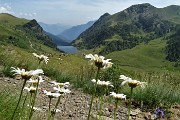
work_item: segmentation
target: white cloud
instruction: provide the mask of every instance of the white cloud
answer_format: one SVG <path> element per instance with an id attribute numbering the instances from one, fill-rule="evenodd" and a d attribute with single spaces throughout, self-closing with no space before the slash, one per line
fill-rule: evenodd
<path id="1" fill-rule="evenodd" d="M 11 13 L 8 8 L 4 7 L 0 7 L 0 13 Z"/>
<path id="2" fill-rule="evenodd" d="M 5 6 L 8 10 L 11 10 L 11 5 L 10 7 L 7 3 Z"/>
<path id="3" fill-rule="evenodd" d="M 35 16 L 38 14 L 34 12 L 34 13 L 21 12 L 18 12 L 20 13 L 16 16 L 27 18 L 31 18 L 30 19 L 35 17 Z"/>
<path id="4" fill-rule="evenodd" d="M 14 14 L 14 10 L 13 12 L 11 6 L 7 3 L 3 3 L 5 4 L 0 4 L 0 13 L 5 13 Z"/>

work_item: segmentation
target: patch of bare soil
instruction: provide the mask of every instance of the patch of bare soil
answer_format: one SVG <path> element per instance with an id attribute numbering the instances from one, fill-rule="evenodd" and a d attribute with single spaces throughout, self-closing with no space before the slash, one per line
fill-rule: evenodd
<path id="1" fill-rule="evenodd" d="M 58 108 L 61 111 L 55 114 L 55 120 L 86 120 L 87 118 L 89 107 L 90 99 L 90 95 L 84 93 L 79 89 L 74 89 L 71 85 L 69 88 L 71 91 L 71 93 L 66 95 L 62 96 L 61 101 L 58 107 Z M 35 111 L 34 113 L 33 120 L 43 120 L 47 119 L 48 115 L 48 108 L 49 98 L 44 94 L 43 94 L 42 90 L 47 89 L 45 90 L 52 89 L 53 85 L 46 81 L 50 81 L 50 79 L 46 77 L 43 78 L 47 80 L 41 84 L 40 87 L 40 91 L 37 98 L 35 106 L 41 109 L 40 111 Z M 100 104 L 96 104 L 97 99 L 95 99 L 93 108 L 92 109 L 92 115 L 91 119 L 94 120 L 101 118 L 101 120 L 113 120 L 113 114 L 114 105 L 109 103 L 104 103 L 102 109 L 103 107 L 102 112 L 103 111 L 101 116 L 97 115 L 98 113 L 96 112 L 97 108 L 99 109 Z M 4 77 L 0 77 L 0 86 L 1 84 L 0 91 L 1 91 L 6 88 L 10 88 L 15 90 L 19 92 L 20 89 L 22 84 L 22 80 L 17 80 L 10 78 Z M 131 112 L 131 120 L 155 120 L 156 118 L 153 112 L 144 112 L 142 111 L 138 108 L 133 108 Z M 179 120 L 180 118 L 180 106 L 176 106 L 169 110 L 173 113 L 171 117 L 160 118 L 163 120 Z M 117 109 L 117 120 L 127 120 L 127 107 L 122 107 L 126 105 L 124 104 Z M 52 101 L 51 108 L 53 109 L 56 103 L 57 99 L 53 99 Z"/>

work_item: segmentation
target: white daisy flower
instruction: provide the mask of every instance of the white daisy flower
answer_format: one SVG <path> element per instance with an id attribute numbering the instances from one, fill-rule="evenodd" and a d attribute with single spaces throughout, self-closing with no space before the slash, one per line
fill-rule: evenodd
<path id="1" fill-rule="evenodd" d="M 121 84 L 121 85 L 125 85 L 127 83 L 131 88 L 135 88 L 135 87 L 140 85 L 142 88 L 145 88 L 145 85 L 148 83 L 144 82 L 141 82 L 137 80 L 132 80 L 132 78 L 127 77 L 123 75 L 120 75 L 120 79 L 124 80 Z"/>
<path id="2" fill-rule="evenodd" d="M 51 81 L 50 83 L 60 87 L 60 88 L 63 87 L 67 87 L 71 84 L 69 82 L 61 83 L 59 83 L 55 81 Z"/>
<path id="3" fill-rule="evenodd" d="M 15 74 L 12 75 L 21 75 L 22 78 L 27 80 L 28 79 L 29 79 L 33 76 L 41 74 L 44 74 L 42 69 L 33 70 L 29 71 L 25 71 L 25 69 L 19 69 L 17 66 L 17 69 L 13 67 L 10 68 L 12 69 L 11 72 Z"/>
<path id="4" fill-rule="evenodd" d="M 35 93 L 36 91 L 36 87 L 32 86 L 30 87 L 24 87 L 24 90 L 26 90 L 31 93 Z"/>
<path id="5" fill-rule="evenodd" d="M 40 64 L 41 61 L 44 61 L 46 65 L 48 63 L 49 59 L 47 56 L 43 55 L 37 55 L 36 53 L 32 53 L 34 56 L 38 58 Z"/>
<path id="6" fill-rule="evenodd" d="M 53 91 L 54 90 L 59 93 L 62 94 L 70 93 L 71 91 L 68 89 L 57 87 L 53 87 Z"/>
<path id="7" fill-rule="evenodd" d="M 45 81 L 42 79 L 42 76 L 39 76 L 34 78 L 33 77 L 28 80 L 27 83 L 32 83 L 34 86 L 38 84 L 38 80 L 40 84 L 41 83 Z"/>
<path id="8" fill-rule="evenodd" d="M 59 98 L 57 97 L 61 96 L 61 94 L 56 92 L 55 93 L 46 91 L 47 90 L 43 90 L 44 94 L 45 94 L 50 98 Z"/>
<path id="9" fill-rule="evenodd" d="M 97 83 L 97 85 L 104 86 L 109 86 L 114 87 L 110 81 L 102 81 L 98 80 Z M 94 79 L 90 81 L 94 82 L 92 83 L 96 83 L 96 80 Z"/>
<path id="10" fill-rule="evenodd" d="M 98 56 L 97 54 L 93 55 L 91 54 L 87 54 L 89 55 L 85 55 L 85 58 L 91 59 L 89 60 L 93 63 L 91 64 L 95 63 L 95 64 L 98 68 L 102 68 L 105 69 L 111 67 L 112 67 L 113 62 L 112 64 L 112 62 L 108 62 L 112 59 L 107 59 L 106 61 L 104 56 Z"/>
<path id="11" fill-rule="evenodd" d="M 126 95 L 122 94 L 117 94 L 114 92 L 110 92 L 110 96 L 111 96 L 116 99 L 126 100 Z"/>

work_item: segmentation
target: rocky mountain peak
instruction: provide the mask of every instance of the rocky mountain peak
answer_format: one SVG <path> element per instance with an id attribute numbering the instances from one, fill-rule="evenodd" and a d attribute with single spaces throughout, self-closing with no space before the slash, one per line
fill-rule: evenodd
<path id="1" fill-rule="evenodd" d="M 29 22 L 23 25 L 25 27 L 29 29 L 34 30 L 38 32 L 43 32 L 43 28 L 38 24 L 38 22 L 34 19 Z"/>
<path id="2" fill-rule="evenodd" d="M 155 7 L 148 3 L 143 3 L 145 4 L 141 4 L 133 5 L 130 7 L 124 10 L 125 12 L 133 14 L 140 14 L 145 12 L 152 11 L 154 8 L 155 10 Z"/>

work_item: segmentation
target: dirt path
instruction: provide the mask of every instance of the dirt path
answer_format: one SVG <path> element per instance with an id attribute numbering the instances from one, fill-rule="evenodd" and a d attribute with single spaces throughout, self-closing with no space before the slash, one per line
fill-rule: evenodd
<path id="1" fill-rule="evenodd" d="M 60 106 L 59 104 L 58 109 L 61 111 L 55 115 L 55 120 L 86 120 L 87 118 L 88 111 L 90 100 L 90 96 L 86 94 L 85 94 L 79 89 L 80 90 L 75 89 L 70 86 L 69 88 L 71 91 L 71 93 L 64 96 L 61 99 Z M 42 89 L 48 89 L 52 88 L 52 84 L 50 84 L 46 81 L 41 84 L 41 89 L 38 95 L 37 101 L 35 107 L 37 107 L 41 109 L 41 111 L 35 111 L 33 120 L 37 120 L 35 119 L 43 120 L 47 119 L 48 107 L 49 100 L 47 96 L 43 94 Z M 21 87 L 22 82 L 21 80 L 17 80 L 10 78 L 4 77 L 0 77 L 0 83 L 2 86 L 1 88 L 0 86 L 0 90 L 7 88 L 16 89 Z M 136 108 L 138 109 L 133 109 L 131 112 L 131 116 L 132 120 L 151 120 L 155 119 L 154 115 L 152 113 L 148 112 L 142 112 L 140 109 Z M 101 118 L 103 120 L 113 120 L 113 104 L 105 103 L 103 106 L 103 114 Z M 120 105 L 122 106 L 118 108 L 117 113 L 117 120 L 127 120 L 127 108 L 125 107 L 121 107 L 125 105 Z M 92 120 L 96 120 L 96 117 L 98 117 L 96 112 L 95 112 L 98 107 L 99 109 L 99 104 L 94 103 L 92 114 Z M 166 119 L 173 120 L 179 120 L 178 115 L 180 115 L 180 108 L 175 108 L 174 111 L 176 111 L 176 115 L 175 116 L 170 118 L 166 118 Z M 54 107 L 57 99 L 53 99 L 53 100 L 51 105 L 53 109 Z M 49 80 L 46 76 L 45 79 Z"/>

